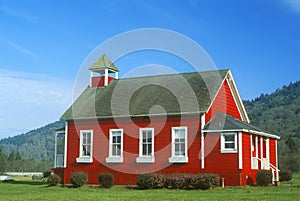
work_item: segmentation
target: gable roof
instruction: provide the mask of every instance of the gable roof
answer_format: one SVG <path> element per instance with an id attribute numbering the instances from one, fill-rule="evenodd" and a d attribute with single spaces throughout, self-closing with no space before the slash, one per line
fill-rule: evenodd
<path id="1" fill-rule="evenodd" d="M 201 114 L 206 113 L 224 80 L 229 72 L 229 70 L 215 70 L 213 71 L 208 71 L 188 73 L 164 75 L 119 79 L 111 81 L 109 85 L 104 87 L 87 87 L 68 110 L 62 115 L 61 120 L 86 119 L 99 118 L 108 118 L 140 116 L 169 115 L 192 114 Z"/>
<path id="2" fill-rule="evenodd" d="M 89 70 L 95 71 L 100 70 L 104 70 L 106 68 L 115 72 L 119 72 L 119 70 L 109 58 L 104 54 L 98 59 L 97 61 L 90 66 Z"/>
<path id="3" fill-rule="evenodd" d="M 255 134 L 272 138 L 279 139 L 281 138 L 279 136 L 270 134 L 259 128 L 252 125 L 248 123 L 235 118 L 231 115 L 219 112 L 204 126 L 203 131 L 206 132 L 243 132 Z"/>

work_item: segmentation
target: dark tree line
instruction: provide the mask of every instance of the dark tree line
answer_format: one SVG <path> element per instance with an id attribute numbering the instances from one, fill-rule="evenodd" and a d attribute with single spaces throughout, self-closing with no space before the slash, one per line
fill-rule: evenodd
<path id="1" fill-rule="evenodd" d="M 277 90 L 271 94 L 263 94 L 259 97 L 251 101 L 244 101 L 245 106 L 247 110 L 251 123 L 272 133 L 280 136 L 281 138 L 278 142 L 278 149 L 279 169 L 288 169 L 294 172 L 300 171 L 300 81 L 294 83 L 290 83 L 289 85 Z"/>

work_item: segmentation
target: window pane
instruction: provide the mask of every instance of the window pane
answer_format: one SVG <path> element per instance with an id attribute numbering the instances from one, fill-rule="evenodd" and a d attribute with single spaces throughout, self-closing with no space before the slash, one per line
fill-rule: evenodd
<path id="1" fill-rule="evenodd" d="M 87 133 L 86 139 L 87 138 L 86 142 L 87 144 L 91 144 L 91 137 L 90 133 Z"/>
<path id="2" fill-rule="evenodd" d="M 121 143 L 121 136 L 117 136 L 117 143 Z"/>
<path id="3" fill-rule="evenodd" d="M 147 155 L 147 145 L 145 144 L 142 145 L 143 150 L 142 151 L 142 155 Z"/>
<path id="4" fill-rule="evenodd" d="M 114 136 L 112 138 L 112 142 L 114 145 L 117 141 L 116 137 L 117 138 L 118 137 Z"/>
<path id="5" fill-rule="evenodd" d="M 150 143 L 148 146 L 148 154 L 146 155 L 152 155 L 152 145 Z"/>
<path id="6" fill-rule="evenodd" d="M 226 142 L 233 142 L 234 140 L 234 135 L 225 135 L 224 137 Z"/>
<path id="7" fill-rule="evenodd" d="M 117 145 L 117 155 L 120 156 L 121 156 L 121 145 Z"/>
<path id="8" fill-rule="evenodd" d="M 175 144 L 175 155 L 179 155 L 179 151 L 180 147 L 179 144 Z"/>
<path id="9" fill-rule="evenodd" d="M 82 140 L 83 144 L 86 144 L 86 133 L 83 133 L 82 135 L 83 139 Z"/>
<path id="10" fill-rule="evenodd" d="M 91 154 L 90 155 L 91 151 L 91 145 L 87 145 L 86 148 L 86 156 L 90 156 Z"/>
<path id="11" fill-rule="evenodd" d="M 185 153 L 185 144 L 183 142 L 180 147 L 180 155 L 183 155 L 184 157 Z"/>
<path id="12" fill-rule="evenodd" d="M 225 148 L 228 149 L 226 148 L 230 149 L 234 149 L 235 147 L 234 148 L 234 143 L 225 143 Z"/>

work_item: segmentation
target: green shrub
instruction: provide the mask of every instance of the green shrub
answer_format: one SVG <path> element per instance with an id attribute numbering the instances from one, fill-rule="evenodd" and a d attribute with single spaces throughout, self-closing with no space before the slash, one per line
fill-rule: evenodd
<path id="1" fill-rule="evenodd" d="M 87 175 L 83 172 L 79 171 L 80 172 L 75 172 L 71 175 L 70 180 L 73 185 L 75 188 L 80 187 L 87 183 L 88 179 Z"/>
<path id="2" fill-rule="evenodd" d="M 267 170 L 259 170 L 258 172 L 257 170 L 256 177 L 256 181 L 257 185 L 262 186 L 267 186 L 272 183 L 272 175 L 271 171 Z"/>
<path id="3" fill-rule="evenodd" d="M 110 173 L 102 173 L 98 176 L 98 180 L 101 185 L 106 188 L 111 188 L 109 187 L 113 186 L 114 182 L 114 176 Z"/>
<path id="4" fill-rule="evenodd" d="M 292 171 L 290 170 L 283 169 L 282 171 L 281 169 L 279 176 L 280 174 L 280 181 L 290 181 L 292 179 L 293 175 L 292 176 Z"/>
<path id="5" fill-rule="evenodd" d="M 47 180 L 47 184 L 50 186 L 56 186 L 59 182 L 60 184 L 61 179 L 60 178 L 57 174 L 53 174 L 49 176 Z"/>
<path id="6" fill-rule="evenodd" d="M 43 176 L 41 175 L 32 175 L 32 180 L 42 180 Z"/>
<path id="7" fill-rule="evenodd" d="M 173 174 L 169 175 L 157 174 L 145 174 L 139 175 L 138 179 L 137 180 L 137 185 L 139 189 L 154 189 L 161 188 L 165 187 L 169 189 L 201 189 L 205 190 L 210 189 L 216 187 L 220 185 L 219 178 L 219 176 L 214 174 L 208 174 L 203 174 L 194 175 L 188 174 Z"/>
<path id="8" fill-rule="evenodd" d="M 51 171 L 44 171 L 43 174 L 43 178 L 47 178 L 52 174 Z"/>
<path id="9" fill-rule="evenodd" d="M 216 187 L 220 185 L 220 180 L 218 175 L 214 174 L 206 173 L 201 173 L 203 174 L 194 175 L 191 179 L 190 184 L 193 188 L 198 189 L 207 190 Z"/>
<path id="10" fill-rule="evenodd" d="M 137 181 L 137 187 L 140 189 L 156 189 L 163 188 L 165 184 L 165 176 L 161 174 L 153 173 L 149 174 L 142 174 L 138 176 Z"/>
<path id="11" fill-rule="evenodd" d="M 191 175 L 183 174 L 175 174 L 167 176 L 165 183 L 166 188 L 171 189 L 186 189 L 190 188 L 190 182 L 192 177 Z"/>

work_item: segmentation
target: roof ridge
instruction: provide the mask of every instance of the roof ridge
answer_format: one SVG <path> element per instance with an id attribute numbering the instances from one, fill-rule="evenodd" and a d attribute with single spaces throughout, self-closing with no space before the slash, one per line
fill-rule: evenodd
<path id="1" fill-rule="evenodd" d="M 137 77 L 133 77 L 119 78 L 119 80 L 130 79 L 137 79 L 144 78 L 159 77 L 168 76 L 181 75 L 194 74 L 199 73 L 199 74 L 203 73 L 214 72 L 227 71 L 228 73 L 229 69 L 221 69 L 219 70 L 209 70 L 203 71 L 187 72 L 177 73 L 167 74 L 151 75 L 141 76 Z"/>

